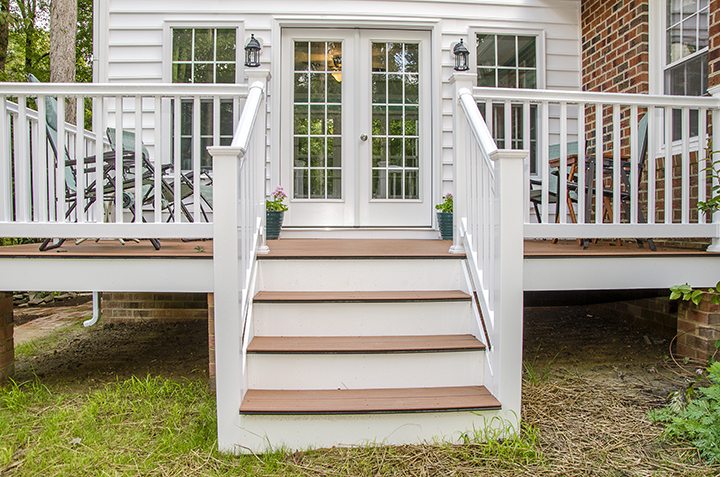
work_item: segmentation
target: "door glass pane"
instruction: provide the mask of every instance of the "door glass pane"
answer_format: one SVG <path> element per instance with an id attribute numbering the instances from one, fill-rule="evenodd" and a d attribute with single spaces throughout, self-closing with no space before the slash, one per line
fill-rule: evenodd
<path id="1" fill-rule="evenodd" d="M 371 195 L 373 199 L 416 200 L 420 197 L 419 119 L 420 115 L 419 97 L 420 93 L 420 55 L 418 43 L 387 42 L 372 42 L 372 128 Z"/>
<path id="2" fill-rule="evenodd" d="M 341 140 L 342 124 L 342 41 L 303 41 L 294 43 L 294 75 L 293 122 L 294 146 L 292 151 L 293 157 L 293 199 L 342 199 L 342 144 Z"/>

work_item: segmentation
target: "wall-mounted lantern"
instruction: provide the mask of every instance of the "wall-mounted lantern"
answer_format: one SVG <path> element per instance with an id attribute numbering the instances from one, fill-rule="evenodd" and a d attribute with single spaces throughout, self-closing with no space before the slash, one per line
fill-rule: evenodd
<path id="1" fill-rule="evenodd" d="M 469 52 L 463 42 L 461 38 L 459 43 L 456 43 L 453 49 L 453 54 L 455 58 L 455 64 L 454 71 L 468 71 L 469 67 L 468 62 Z"/>
<path id="2" fill-rule="evenodd" d="M 254 36 L 252 33 L 251 36 L 245 47 L 245 67 L 260 67 L 260 56 L 261 46 L 258 40 Z"/>

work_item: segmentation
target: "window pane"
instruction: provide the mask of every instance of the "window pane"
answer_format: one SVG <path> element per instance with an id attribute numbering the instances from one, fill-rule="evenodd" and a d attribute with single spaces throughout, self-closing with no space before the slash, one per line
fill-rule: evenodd
<path id="1" fill-rule="evenodd" d="M 202 63 L 200 64 L 194 64 L 194 72 L 193 83 L 214 83 L 213 72 L 213 63 Z"/>
<path id="2" fill-rule="evenodd" d="M 526 37 L 520 36 L 517 37 L 518 47 L 518 66 L 523 67 L 536 67 L 536 58 L 535 37 Z"/>
<path id="3" fill-rule="evenodd" d="M 213 49 L 214 43 L 214 30 L 210 29 L 195 29 L 195 42 L 194 61 L 213 61 L 214 59 Z"/>
<path id="4" fill-rule="evenodd" d="M 327 199 L 342 199 L 342 171 L 339 169 L 328 169 L 327 186 Z"/>
<path id="5" fill-rule="evenodd" d="M 681 30 L 680 26 L 669 29 L 667 34 L 668 56 L 667 63 L 672 63 L 682 58 L 682 54 L 683 48 L 681 41 Z"/>
<path id="6" fill-rule="evenodd" d="M 419 164 L 418 145 L 418 138 L 406 138 L 405 141 L 405 167 L 412 168 L 417 168 Z"/>
<path id="7" fill-rule="evenodd" d="M 311 137 L 309 145 L 310 153 L 310 163 L 311 167 L 325 167 L 325 142 L 324 138 L 320 137 Z"/>
<path id="8" fill-rule="evenodd" d="M 342 146 L 341 148 L 342 139 L 338 137 L 328 137 L 327 140 L 327 167 L 338 167 L 338 168 L 342 166 Z"/>
<path id="9" fill-rule="evenodd" d="M 231 64 L 218 64 L 216 68 L 216 83 L 226 83 L 230 84 L 235 83 L 235 64 Z"/>
<path id="10" fill-rule="evenodd" d="M 325 102 L 325 85 L 326 73 L 310 73 L 310 102 Z"/>
<path id="11" fill-rule="evenodd" d="M 326 42 L 310 42 L 310 69 L 314 71 L 325 71 L 326 56 L 326 52 L 325 50 L 326 46 Z"/>
<path id="12" fill-rule="evenodd" d="M 219 61 L 236 61 L 236 29 L 217 29 L 217 50 L 216 59 Z"/>
<path id="13" fill-rule="evenodd" d="M 296 102 L 308 102 L 308 87 L 309 79 L 307 73 L 295 73 L 294 100 Z"/>
<path id="14" fill-rule="evenodd" d="M 386 72 L 386 43 L 372 43 L 372 72 Z"/>
<path id="15" fill-rule="evenodd" d="M 173 29 L 173 48 L 172 61 L 190 61 L 192 58 L 192 29 Z"/>
<path id="16" fill-rule="evenodd" d="M 496 87 L 496 83 L 495 76 L 496 70 L 491 68 L 478 68 L 478 86 L 483 87 Z"/>
<path id="17" fill-rule="evenodd" d="M 418 72 L 419 56 L 419 45 L 415 44 L 405 44 L 406 72 Z"/>
<path id="18" fill-rule="evenodd" d="M 697 51 L 697 16 L 693 16 L 685 20 L 682 25 L 682 57 L 688 56 Z"/>
<path id="19" fill-rule="evenodd" d="M 294 174 L 294 198 L 304 199 L 308 198 L 308 178 L 306 169 L 295 169 Z"/>
<path id="20" fill-rule="evenodd" d="M 704 10 L 698 14 L 698 38 L 697 45 L 698 49 L 702 49 L 708 46 L 708 11 Z"/>
<path id="21" fill-rule="evenodd" d="M 341 113 L 341 106 L 334 106 L 332 105 L 327 107 L 327 134 L 336 135 L 342 134 Z"/>
<path id="22" fill-rule="evenodd" d="M 517 66 L 516 57 L 516 50 L 515 46 L 516 38 L 515 36 L 502 35 L 498 35 L 497 42 L 498 66 L 506 66 L 510 67 Z"/>
<path id="23" fill-rule="evenodd" d="M 498 69 L 498 87 L 513 88 L 517 88 L 517 70 L 513 69 Z"/>
<path id="24" fill-rule="evenodd" d="M 495 55 L 495 35 L 483 34 L 479 34 L 477 37 L 477 66 L 496 66 Z"/>
<path id="25" fill-rule="evenodd" d="M 389 170 L 388 173 L 388 199 L 403 199 L 403 186 L 402 181 L 403 171 Z"/>
<path id="26" fill-rule="evenodd" d="M 294 140 L 294 167 L 307 167 L 308 163 L 308 139 L 305 137 L 296 137 Z"/>
<path id="27" fill-rule="evenodd" d="M 386 177 L 387 177 L 385 168 L 378 170 L 373 170 L 372 187 L 372 199 L 384 199 L 387 197 L 386 192 Z"/>
<path id="28" fill-rule="evenodd" d="M 183 63 L 179 64 L 173 64 L 173 83 L 190 83 L 192 80 L 192 64 L 188 63 Z"/>
<path id="29" fill-rule="evenodd" d="M 386 135 L 386 107 L 380 106 L 373 106 L 372 111 L 372 135 Z"/>
<path id="30" fill-rule="evenodd" d="M 419 199 L 418 176 L 418 171 L 405 171 L 405 199 Z"/>
<path id="31" fill-rule="evenodd" d="M 389 165 L 394 166 L 403 167 L 403 138 L 390 138 L 389 143 L 389 153 L 388 155 Z"/>
<path id="32" fill-rule="evenodd" d="M 321 105 L 312 105 L 310 109 L 310 135 L 323 135 L 325 132 L 325 107 Z"/>
<path id="33" fill-rule="evenodd" d="M 419 76 L 414 74 L 404 75 L 405 81 L 405 103 L 417 104 L 419 99 L 419 93 L 418 89 L 419 85 Z"/>
<path id="34" fill-rule="evenodd" d="M 405 130 L 404 132 L 406 136 L 413 136 L 418 135 L 419 112 L 417 107 L 411 106 L 405 106 Z"/>
<path id="35" fill-rule="evenodd" d="M 682 3 L 682 8 L 683 18 L 686 18 L 696 12 L 697 7 L 696 0 L 683 0 Z"/>
<path id="36" fill-rule="evenodd" d="M 307 105 L 301 105 L 299 104 L 294 106 L 294 134 L 308 134 L 308 109 Z"/>
<path id="37" fill-rule="evenodd" d="M 325 199 L 325 173 L 326 173 L 324 169 L 310 169 L 310 198 L 315 199 Z"/>
<path id="38" fill-rule="evenodd" d="M 388 103 L 403 103 L 403 75 L 388 75 Z"/>
<path id="39" fill-rule="evenodd" d="M 372 138 L 372 167 L 386 167 L 387 163 L 387 153 L 386 148 L 387 140 L 384 138 Z"/>
<path id="40" fill-rule="evenodd" d="M 403 43 L 388 43 L 388 70 L 391 72 L 400 72 L 404 71 L 404 66 Z"/>
<path id="41" fill-rule="evenodd" d="M 340 103 L 342 99 L 342 73 L 333 73 L 327 75 L 327 102 L 332 103 Z"/>
<path id="42" fill-rule="evenodd" d="M 372 99 L 373 103 L 386 103 L 386 74 L 372 74 Z"/>
<path id="43" fill-rule="evenodd" d="M 519 82 L 518 87 L 521 88 L 528 88 L 533 89 L 537 87 L 537 83 L 536 72 L 535 70 L 518 70 L 518 78 Z"/>
<path id="44" fill-rule="evenodd" d="M 308 71 L 308 42 L 295 42 L 295 50 L 294 54 L 295 62 L 295 71 Z"/>

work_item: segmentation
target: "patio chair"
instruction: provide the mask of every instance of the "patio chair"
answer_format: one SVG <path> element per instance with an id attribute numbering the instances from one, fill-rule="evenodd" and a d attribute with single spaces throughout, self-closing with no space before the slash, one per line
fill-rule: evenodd
<path id="1" fill-rule="evenodd" d="M 180 185 L 180 211 L 188 222 L 193 222 L 196 220 L 184 202 L 189 198 L 194 197 L 194 185 L 192 172 L 179 173 Z M 161 182 L 163 207 L 168 213 L 168 221 L 174 220 L 176 211 L 173 211 L 175 191 L 173 185 L 167 182 L 165 178 L 167 174 L 172 172 L 172 164 L 161 165 Z M 200 188 L 201 213 L 206 221 L 209 221 L 208 212 L 212 211 L 212 178 L 205 171 L 201 172 L 202 180 Z M 143 143 L 142 148 L 142 157 L 144 172 L 143 183 L 150 184 L 152 188 L 147 192 L 151 198 L 154 193 L 154 184 L 153 179 L 155 172 L 155 167 L 149 159 L 149 152 Z M 130 154 L 134 157 L 136 144 L 136 134 L 132 131 L 122 130 L 123 151 Z M 115 151 L 117 131 L 113 128 L 107 128 L 107 135 L 111 148 Z"/>
<path id="2" fill-rule="evenodd" d="M 97 178 L 85 187 L 84 196 L 87 202 L 84 206 L 78 204 L 77 181 L 77 160 L 71 158 L 69 150 L 65 147 L 63 152 L 65 167 L 65 196 L 70 205 L 65 214 L 65 220 L 69 219 L 79 206 L 82 207 L 82 212 L 87 212 L 97 200 L 96 193 L 96 184 Z M 53 155 L 56 168 L 60 154 L 58 150 L 57 111 L 57 99 L 47 95 L 45 99 L 46 119 L 46 137 Z M 104 152 L 102 158 L 104 164 L 102 181 L 103 201 L 112 202 L 115 197 L 115 188 L 112 174 L 115 158 L 113 152 Z M 66 239 L 56 239 L 48 238 L 43 241 L 39 247 L 40 251 L 47 251 L 61 247 Z M 84 157 L 85 167 L 81 173 L 95 173 L 96 156 Z M 123 204 L 131 203 L 131 207 L 135 205 L 132 197 L 123 195 Z M 155 239 L 149 239 L 156 251 L 160 248 L 160 242 Z M 29 82 L 40 82 L 34 75 L 28 75 Z"/>

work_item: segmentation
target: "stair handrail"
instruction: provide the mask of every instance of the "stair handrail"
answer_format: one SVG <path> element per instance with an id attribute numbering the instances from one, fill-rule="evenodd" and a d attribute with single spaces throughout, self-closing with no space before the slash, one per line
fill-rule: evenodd
<path id="1" fill-rule="evenodd" d="M 226 448 L 234 444 L 236 422 L 228 421 L 227 416 L 238 414 L 237 409 L 247 387 L 244 359 L 247 342 L 250 338 L 251 304 L 255 286 L 257 255 L 268 252 L 264 231 L 265 217 L 267 137 L 267 120 L 266 95 L 269 72 L 262 70 L 247 71 L 250 84 L 246 101 L 230 145 L 207 148 L 213 159 L 214 202 L 213 249 L 214 283 L 214 298 L 217 409 L 219 446 Z"/>
<path id="2" fill-rule="evenodd" d="M 474 74 L 459 73 L 450 78 L 455 87 L 453 144 L 454 154 L 453 168 L 454 172 L 454 238 L 450 253 L 465 253 L 472 285 L 480 303 L 480 325 L 493 345 L 486 353 L 485 385 L 500 401 L 508 419 L 519 419 L 520 411 L 522 361 L 523 267 L 523 172 L 529 153 L 524 150 L 503 150 L 498 148 L 480 112 L 473 91 Z"/>

